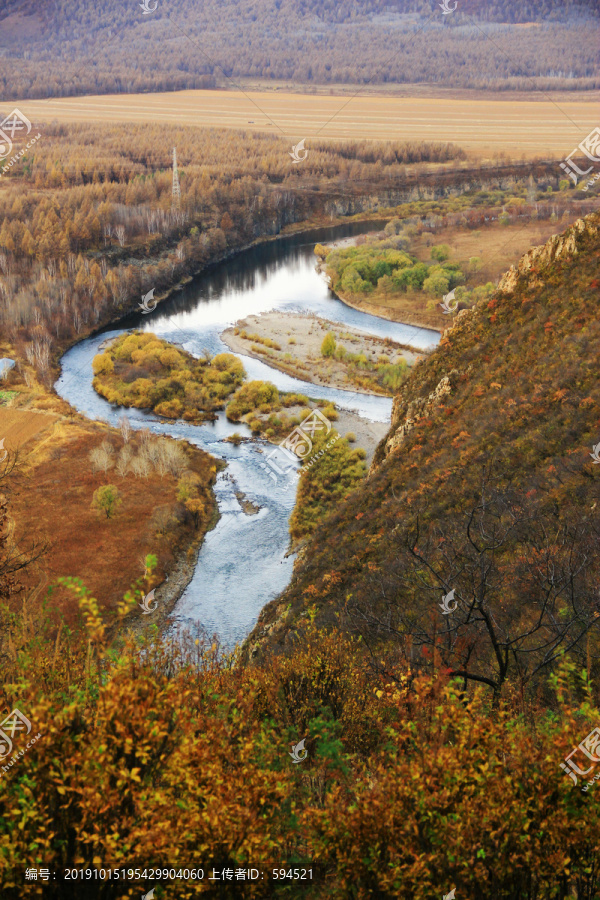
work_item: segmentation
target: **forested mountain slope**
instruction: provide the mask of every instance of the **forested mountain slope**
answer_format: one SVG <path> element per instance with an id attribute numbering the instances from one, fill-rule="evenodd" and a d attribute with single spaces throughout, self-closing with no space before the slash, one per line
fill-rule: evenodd
<path id="1" fill-rule="evenodd" d="M 281 600 L 266 607 L 248 644 L 255 656 L 267 646 L 280 650 L 294 644 L 294 632 L 309 614 L 321 622 L 359 632 L 373 646 L 383 643 L 426 667 L 434 658 L 450 671 L 473 673 L 496 691 L 513 672 L 524 685 L 564 649 L 594 651 L 598 600 L 600 509 L 600 473 L 592 454 L 600 439 L 600 323 L 597 315 L 600 280 L 600 214 L 591 214 L 542 247 L 532 249 L 502 280 L 492 299 L 459 314 L 434 353 L 417 366 L 395 400 L 391 430 L 378 451 L 369 479 L 321 526 L 304 550 L 292 584 Z M 451 615 L 442 611 L 439 601 L 453 590 Z M 505 650 L 498 652 L 491 635 L 493 630 Z"/>
<path id="2" fill-rule="evenodd" d="M 124 3 L 119 0 L 55 0 L 44 5 L 24 0 L 0 0 L 0 100 L 19 97 L 47 97 L 87 93 L 123 92 L 228 86 L 236 79 L 269 79 L 304 84 L 428 83 L 448 87 L 520 89 L 571 89 L 599 87 L 596 0 L 531 0 L 517 4 L 506 1 L 461 0 L 452 14 L 445 16 L 435 0 L 353 0 L 341 4 L 330 0 L 200 0 L 150 0 L 146 14 L 138 2 Z"/>

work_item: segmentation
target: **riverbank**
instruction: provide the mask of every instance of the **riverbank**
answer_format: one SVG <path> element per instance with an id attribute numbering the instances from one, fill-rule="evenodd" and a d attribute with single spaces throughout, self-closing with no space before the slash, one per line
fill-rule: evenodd
<path id="1" fill-rule="evenodd" d="M 331 276 L 328 274 L 324 260 L 317 260 L 316 269 L 326 282 L 332 295 L 347 306 L 360 312 L 400 324 L 410 325 L 442 333 L 439 320 L 439 315 L 435 313 L 425 313 L 421 310 L 414 311 L 403 305 L 401 309 L 386 305 L 380 296 L 376 302 L 368 301 L 365 296 L 359 297 L 355 295 L 351 297 L 346 293 L 340 291 L 339 287 L 334 290 L 332 286 Z M 356 238 L 349 238 L 342 241 L 322 244 L 324 247 L 334 249 L 356 246 Z"/>
<path id="2" fill-rule="evenodd" d="M 411 312 L 405 310 L 400 313 L 392 308 L 379 303 L 375 304 L 363 299 L 355 298 L 351 299 L 346 295 L 339 291 L 334 290 L 329 286 L 330 291 L 335 298 L 349 307 L 358 311 L 364 313 L 388 320 L 396 323 L 410 325 L 437 332 L 441 334 L 442 330 L 430 321 L 425 321 L 423 317 Z"/>

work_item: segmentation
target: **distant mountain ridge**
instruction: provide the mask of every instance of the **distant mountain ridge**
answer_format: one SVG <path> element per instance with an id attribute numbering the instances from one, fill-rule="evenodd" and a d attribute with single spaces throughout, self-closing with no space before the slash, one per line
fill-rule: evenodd
<path id="1" fill-rule="evenodd" d="M 530 0 L 517 4 L 504 0 L 451 0 L 451 15 L 444 15 L 437 0 L 352 0 L 342 3 L 323 0 L 181 0 L 176 4 L 152 0 L 145 13 L 139 2 L 123 3 L 118 0 L 68 0 L 41 5 L 30 0 L 0 0 L 0 98 L 57 96 L 85 93 L 126 92 L 231 86 L 231 79 L 277 80 L 298 84 L 426 83 L 483 89 L 588 89 L 600 87 L 596 33 L 599 12 L 596 0 Z"/>

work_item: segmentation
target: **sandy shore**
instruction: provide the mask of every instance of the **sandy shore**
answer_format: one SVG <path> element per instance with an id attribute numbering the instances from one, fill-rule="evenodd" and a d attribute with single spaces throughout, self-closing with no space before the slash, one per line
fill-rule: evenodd
<path id="1" fill-rule="evenodd" d="M 232 351 L 253 357 L 298 379 L 319 385 L 363 393 L 392 396 L 389 392 L 378 391 L 375 385 L 371 388 L 365 383 L 359 385 L 348 377 L 349 366 L 342 360 L 322 357 L 321 346 L 327 333 L 332 332 L 338 346 L 343 346 L 348 353 L 363 354 L 374 363 L 384 356 L 389 363 L 397 363 L 403 358 L 409 367 L 415 364 L 424 354 L 389 340 L 378 338 L 357 330 L 310 315 L 276 312 L 249 316 L 239 321 L 234 328 L 228 328 L 220 336 Z"/>
<path id="2" fill-rule="evenodd" d="M 345 437 L 349 434 L 355 435 L 356 439 L 351 446 L 363 448 L 367 455 L 365 461 L 368 469 L 372 462 L 374 454 L 378 444 L 387 434 L 390 428 L 390 423 L 373 422 L 353 412 L 338 409 L 338 420 L 332 424 L 341 436 Z"/>

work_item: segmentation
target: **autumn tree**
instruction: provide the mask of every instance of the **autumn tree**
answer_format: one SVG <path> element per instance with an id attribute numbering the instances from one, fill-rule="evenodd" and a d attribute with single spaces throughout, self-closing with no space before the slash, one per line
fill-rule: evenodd
<path id="1" fill-rule="evenodd" d="M 114 451 L 109 441 L 107 440 L 102 442 L 100 446 L 93 448 L 89 455 L 90 461 L 94 470 L 100 470 L 105 473 L 113 466 L 114 460 Z"/>
<path id="2" fill-rule="evenodd" d="M 431 258 L 439 262 L 443 262 L 447 260 L 450 256 L 451 251 L 449 246 L 445 244 L 436 245 L 431 248 Z"/>
<path id="3" fill-rule="evenodd" d="M 600 602 L 597 586 L 600 556 L 600 533 L 596 523 L 573 512 L 557 515 L 516 490 L 501 486 L 486 475 L 482 482 L 480 498 L 469 507 L 441 523 L 425 524 L 420 514 L 397 531 L 395 561 L 386 572 L 372 572 L 368 592 L 352 598 L 347 608 L 353 622 L 370 642 L 375 636 L 393 641 L 408 662 L 427 668 L 440 669 L 469 683 L 488 685 L 497 702 L 510 675 L 523 689 L 545 670 L 552 669 L 564 653 L 571 653 L 585 666 L 587 653 L 597 658 L 596 628 L 600 621 Z M 586 645 L 586 636 L 594 639 Z"/>
<path id="4" fill-rule="evenodd" d="M 198 528 L 206 510 L 206 494 L 204 485 L 200 476 L 193 472 L 187 472 L 179 479 L 177 487 L 177 500 L 182 503 L 187 511 L 192 517 L 196 529 Z"/>
<path id="5" fill-rule="evenodd" d="M 109 484 L 98 487 L 94 493 L 92 503 L 92 508 L 98 512 L 105 515 L 107 519 L 113 518 L 122 502 L 122 499 L 116 486 Z"/>
<path id="6" fill-rule="evenodd" d="M 119 418 L 119 426 L 124 443 L 127 444 L 130 439 L 131 435 L 131 425 L 127 416 L 124 412 Z"/>
<path id="7" fill-rule="evenodd" d="M 331 357 L 335 354 L 336 346 L 336 341 L 334 336 L 332 332 L 327 332 L 321 346 L 321 352 L 322 356 L 327 358 Z"/>

